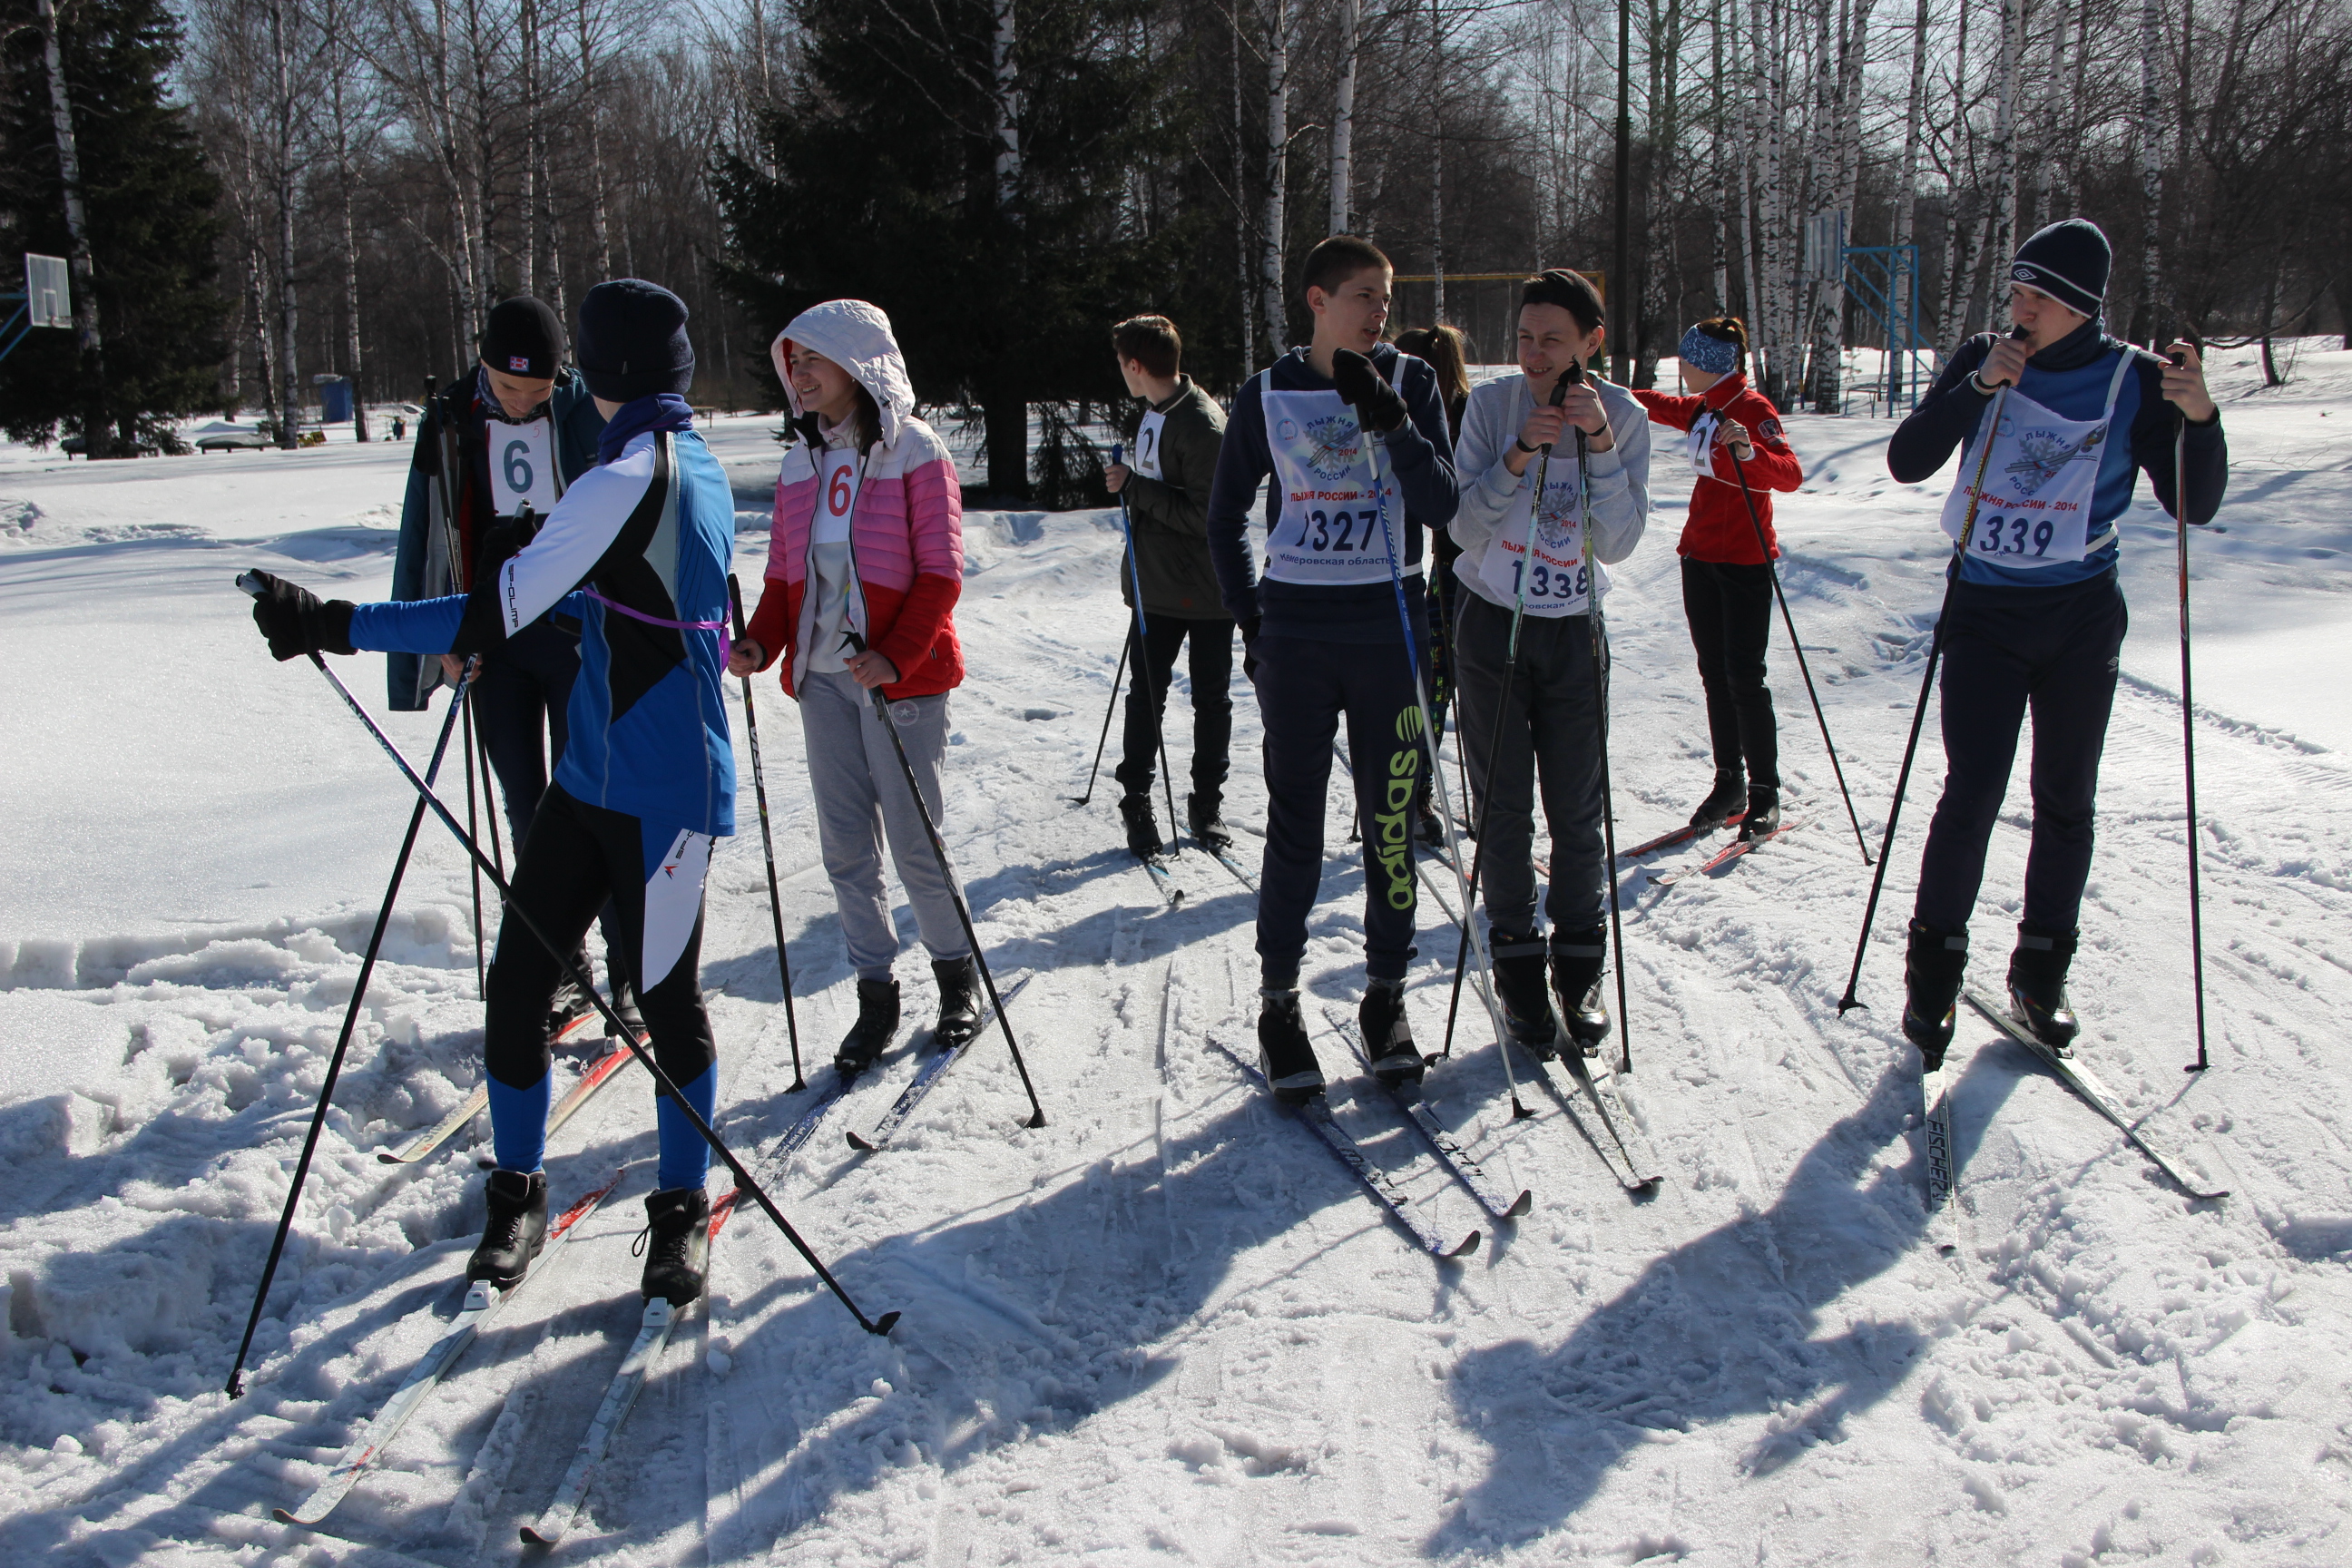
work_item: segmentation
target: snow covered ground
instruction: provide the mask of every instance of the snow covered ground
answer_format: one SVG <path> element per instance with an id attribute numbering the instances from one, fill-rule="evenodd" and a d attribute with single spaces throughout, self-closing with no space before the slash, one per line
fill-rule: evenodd
<path id="1" fill-rule="evenodd" d="M 1968 1020 L 1955 1054 L 1963 1247 L 1947 1262 L 1926 1245 L 1910 1052 L 1895 1037 L 1900 935 L 1940 752 L 1928 738 L 1861 989 L 1875 1010 L 1836 1016 L 1867 880 L 1783 641 L 1773 656 L 1796 832 L 1719 879 L 1654 883 L 1686 850 L 1624 878 L 1635 1070 L 1626 1093 L 1666 1173 L 1654 1199 L 1630 1200 L 1556 1100 L 1513 1123 L 1483 1022 L 1432 1081 L 1441 1116 L 1534 1209 L 1457 1265 L 1419 1256 L 1319 1146 L 1250 1091 L 1209 1040 L 1249 1040 L 1252 899 L 1220 868 L 1187 854 L 1175 910 L 1124 858 L 1106 795 L 1075 812 L 1120 641 L 1114 513 L 975 515 L 961 623 L 974 673 L 954 700 L 947 830 L 998 975 L 1034 973 L 1013 1014 L 1050 1121 L 1033 1131 L 1000 1039 L 982 1042 L 889 1150 L 859 1159 L 829 1131 L 788 1167 L 777 1195 L 867 1310 L 906 1314 L 887 1342 L 862 1334 L 759 1214 L 739 1216 L 716 1250 L 714 1299 L 680 1331 L 562 1559 L 596 1562 L 1026 1563 L 2352 1563 L 2352 1135 L 2342 1063 L 2352 931 L 2352 356 L 2311 343 L 2278 391 L 2237 353 L 2219 372 L 2234 459 L 2226 531 L 2194 542 L 2207 942 L 2216 1071 L 2192 1078 L 2171 531 L 2145 502 L 2125 531 L 2133 605 L 2076 986 L 2090 1057 L 2133 1113 L 2234 1194 L 2189 1202 L 2020 1049 Z M 421 1167 L 375 1161 L 478 1081 L 479 1016 L 464 862 L 427 828 L 259 1337 L 251 1393 L 219 1392 L 410 802 L 383 759 L 306 664 L 271 664 L 229 579 L 254 563 L 358 599 L 385 589 L 404 447 L 351 446 L 93 466 L 0 452 L 0 1558 L 74 1563 L 502 1563 L 552 1490 L 638 1319 L 631 1245 L 652 1171 L 649 1096 L 633 1068 L 554 1140 L 549 1171 L 560 1198 L 625 1172 L 614 1199 L 485 1337 L 319 1535 L 275 1524 L 456 1310 L 487 1126 Z M 1893 484 L 1879 457 L 1889 422 L 1797 416 L 1790 431 L 1814 478 L 1781 508 L 1788 591 L 1873 844 L 1885 816 L 1938 596 L 1940 489 Z M 1659 460 L 1659 515 L 1612 596 L 1620 842 L 1681 821 L 1709 765 L 1671 548 L 1688 481 Z M 705 972 L 726 1066 L 723 1129 L 755 1150 L 794 1110 L 758 842 L 747 834 L 715 861 Z M 853 1010 L 788 702 L 759 687 L 803 1051 L 822 1059 Z M 1353 1005 L 1362 887 L 1337 790 L 1307 981 L 1318 998 Z M 1336 1108 L 1440 1231 L 1482 1223 L 1382 1101 L 1339 1085 Z M 1997 984 L 2027 843 L 2022 776 L 1994 842 L 1973 973 Z M 746 580 L 762 559 L 771 421 L 712 427 L 736 483 Z M 1413 1019 L 1434 1044 L 1454 943 L 1426 901 Z M 1255 710 L 1242 691 L 1230 816 L 1262 820 Z M 835 1125 L 867 1125 L 909 1072 L 905 1042 Z M 386 720 L 421 761 L 439 715 Z M 379 660 L 337 665 L 378 706 Z M 929 1015 L 929 976 L 908 958 L 910 1015 Z"/>

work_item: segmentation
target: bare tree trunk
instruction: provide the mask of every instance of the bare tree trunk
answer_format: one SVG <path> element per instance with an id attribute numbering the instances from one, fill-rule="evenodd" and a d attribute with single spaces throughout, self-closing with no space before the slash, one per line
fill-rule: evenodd
<path id="1" fill-rule="evenodd" d="M 1235 297 L 1240 308 L 1239 350 L 1244 380 L 1255 373 L 1256 340 L 1247 225 L 1245 134 L 1242 71 L 1244 44 L 1237 2 L 1231 12 L 1233 52 L 1232 77 L 1233 195 L 1238 287 Z"/>
<path id="2" fill-rule="evenodd" d="M 1018 224 L 1018 198 L 1023 171 L 1019 122 L 1017 31 L 1013 0 L 993 0 L 994 20 L 992 58 L 997 151 L 995 157 L 995 196 L 1000 216 Z"/>
<path id="3" fill-rule="evenodd" d="M 1897 250 L 1913 244 L 1917 204 L 1918 166 L 1923 123 L 1930 0 L 1917 0 L 1915 14 L 1912 53 L 1904 147 L 1900 162 L 1891 244 Z M 1905 332 L 1917 298 L 1920 279 L 1915 252 L 1909 269 L 1895 279 L 1895 286 L 1889 296 L 1891 338 L 1898 338 Z M 1908 352 L 1912 345 L 1905 341 L 1902 347 Z"/>
<path id="4" fill-rule="evenodd" d="M 1433 279 L 1433 324 L 1443 324 L 1447 319 L 1446 302 L 1444 206 L 1444 142 L 1443 121 L 1442 85 L 1444 79 L 1441 0 L 1430 0 L 1431 42 L 1428 108 L 1431 135 L 1430 241 Z"/>
<path id="5" fill-rule="evenodd" d="M 360 314 L 361 296 L 353 211 L 353 175 L 349 120 L 348 90 L 352 55 L 340 0 L 327 0 L 321 25 L 328 51 L 331 118 L 338 181 L 339 215 L 343 275 L 348 373 L 352 386 L 354 437 L 362 444 L 371 441 L 362 379 L 363 362 Z"/>
<path id="6" fill-rule="evenodd" d="M 1768 296 L 1786 292 L 1789 270 L 1785 262 L 1787 242 L 1781 167 L 1781 141 L 1785 121 L 1786 55 L 1779 47 L 1778 29 L 1768 17 L 1767 0 L 1749 0 L 1755 39 L 1756 82 L 1754 99 L 1764 118 L 1761 141 L 1763 169 L 1759 203 L 1761 207 L 1762 277 L 1759 281 Z M 1782 342 L 1777 326 L 1785 310 L 1780 299 L 1759 296 L 1755 314 L 1759 331 L 1758 375 L 1769 396 L 1786 406 L 1790 401 L 1782 361 Z"/>
<path id="7" fill-rule="evenodd" d="M 50 0 L 37 0 L 54 134 L 58 155 L 62 193 L 71 245 L 70 266 L 73 319 L 80 361 L 82 429 L 86 458 L 93 461 L 110 456 L 110 434 L 106 415 L 106 384 L 102 338 L 98 318 L 94 283 L 94 259 L 86 212 L 78 149 L 56 14 Z"/>
<path id="8" fill-rule="evenodd" d="M 1831 209 L 1845 213 L 1850 225 L 1853 221 L 1859 190 L 1864 79 L 1869 25 L 1874 0 L 1852 0 L 1850 18 L 1842 37 L 1836 122 L 1832 131 L 1835 144 L 1835 171 Z M 1843 257 L 1831 258 L 1832 271 L 1822 283 L 1814 321 L 1814 405 L 1817 412 L 1837 414 L 1843 407 L 1843 328 L 1846 296 Z"/>
<path id="9" fill-rule="evenodd" d="M 2137 132 L 2140 162 L 2143 207 L 2141 277 L 2132 337 L 2144 346 L 2154 346 L 2158 330 L 2159 242 L 2163 180 L 2160 133 L 2161 101 L 2158 76 L 2163 37 L 2158 0 L 2142 0 L 2140 17 L 2140 87 Z"/>
<path id="10" fill-rule="evenodd" d="M 474 247 L 469 239 L 474 226 L 468 205 L 467 180 L 459 152 L 457 126 L 450 84 L 446 0 L 435 0 L 434 85 L 435 110 L 439 121 L 437 142 L 444 175 L 448 184 L 452 230 L 449 251 L 461 313 L 457 341 L 462 345 L 480 323 L 475 312 L 479 292 L 477 285 Z M 453 374 L 460 374 L 467 358 L 461 347 Z"/>
<path id="11" fill-rule="evenodd" d="M 276 97 L 274 105 L 274 176 L 278 234 L 279 382 L 280 399 L 277 437 L 279 447 L 290 449 L 297 446 L 301 402 L 299 374 L 299 321 L 296 233 L 295 104 L 292 74 L 293 33 L 299 25 L 299 10 L 289 16 L 289 8 L 299 0 L 269 0 L 268 14 Z"/>
<path id="12" fill-rule="evenodd" d="M 1712 245 L 1710 282 L 1714 313 L 1720 315 L 1729 313 L 1729 277 L 1725 232 L 1726 225 L 1735 207 L 1731 190 L 1735 160 L 1727 154 L 1725 133 L 1725 94 L 1724 0 L 1712 0 L 1709 20 L 1711 46 L 1711 159 L 1716 174 L 1716 207 L 1709 223 Z"/>
<path id="13" fill-rule="evenodd" d="M 275 419 L 277 404 L 272 347 L 265 292 L 266 267 L 257 235 L 249 239 L 247 253 L 247 292 L 250 306 L 261 408 Z"/>
<path id="14" fill-rule="evenodd" d="M 1267 47 L 1267 148 L 1265 164 L 1266 189 L 1262 221 L 1260 276 L 1264 328 L 1272 357 L 1278 357 L 1285 350 L 1287 333 L 1284 289 L 1289 93 L 1289 50 L 1295 21 L 1294 0 L 1272 0 Z"/>
<path id="15" fill-rule="evenodd" d="M 2015 245 L 2018 191 L 2016 144 L 2017 105 L 2022 24 L 2021 0 L 2001 0 L 1999 80 L 1994 140 L 1994 171 L 1990 251 L 1996 259 L 2011 255 Z M 2006 268 L 1990 268 L 1987 278 L 1986 319 L 1989 329 L 1997 319 L 2005 295 Z"/>
<path id="16" fill-rule="evenodd" d="M 540 139 L 541 132 L 539 58 L 539 29 L 536 0 L 520 0 L 517 21 L 521 50 L 523 112 L 525 120 L 524 153 L 520 197 L 522 230 L 520 261 L 520 293 L 537 296 L 537 262 L 539 247 L 540 195 L 538 187 Z"/>
<path id="17" fill-rule="evenodd" d="M 1339 61 L 1330 142 L 1329 231 L 1334 234 L 1353 233 L 1354 219 L 1352 207 L 1353 163 L 1352 152 L 1354 105 L 1360 41 L 1360 0 L 1339 0 Z"/>
<path id="18" fill-rule="evenodd" d="M 471 121 L 476 192 L 475 232 L 472 240 L 478 251 L 474 330 L 478 333 L 501 289 L 493 228 L 497 207 L 495 186 L 495 125 L 488 71 L 488 44 L 485 40 L 481 0 L 465 0 L 466 36 L 473 86 Z"/>
<path id="19" fill-rule="evenodd" d="M 611 248 L 606 207 L 606 182 L 602 150 L 602 103 L 595 78 L 589 0 L 579 0 L 577 15 L 583 95 L 586 124 L 590 179 L 592 240 L 600 279 L 613 277 Z"/>

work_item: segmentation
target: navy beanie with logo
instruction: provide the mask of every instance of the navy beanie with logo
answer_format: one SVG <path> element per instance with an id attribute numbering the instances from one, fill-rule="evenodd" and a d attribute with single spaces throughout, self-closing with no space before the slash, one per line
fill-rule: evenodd
<path id="1" fill-rule="evenodd" d="M 564 359 L 564 338 L 559 317 L 550 306 L 536 298 L 522 296 L 502 300 L 490 310 L 479 340 L 480 362 L 493 371 L 533 380 L 552 380 Z"/>
<path id="2" fill-rule="evenodd" d="M 577 364 L 593 395 L 619 404 L 658 394 L 685 394 L 693 381 L 695 354 L 685 327 L 689 313 L 683 300 L 667 289 L 642 279 L 627 279 L 599 283 L 583 298 L 578 312 Z"/>
<path id="3" fill-rule="evenodd" d="M 2011 279 L 2047 295 L 2078 313 L 2094 318 L 2100 315 L 2111 264 L 2111 248 L 2104 233 L 2090 220 L 2075 217 L 2051 224 L 2033 234 L 2020 247 L 2011 267 Z"/>

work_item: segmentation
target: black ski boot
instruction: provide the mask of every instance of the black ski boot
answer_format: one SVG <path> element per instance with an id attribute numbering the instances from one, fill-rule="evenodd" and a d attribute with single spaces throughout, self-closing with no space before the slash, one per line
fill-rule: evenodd
<path id="1" fill-rule="evenodd" d="M 1555 1032 L 1546 990 L 1545 947 L 1541 935 L 1515 933 L 1490 927 L 1488 940 L 1496 988 L 1506 1029 L 1511 1038 L 1543 1058 L 1553 1054 Z"/>
<path id="2" fill-rule="evenodd" d="M 1910 922 L 1906 967 L 1906 1000 L 1901 1025 L 1904 1035 L 1919 1048 L 1924 1071 L 1939 1068 L 1954 1034 L 1953 1014 L 1965 974 L 1968 943 L 1966 931 L 1940 931 L 1915 919 Z"/>
<path id="3" fill-rule="evenodd" d="M 1413 1041 L 1406 1012 L 1403 980 L 1370 979 L 1360 1008 L 1358 1021 L 1370 1058 L 1371 1073 L 1387 1088 L 1410 1093 L 1417 1090 L 1424 1072 L 1424 1062 Z"/>
<path id="4" fill-rule="evenodd" d="M 546 1037 L 551 1045 L 560 1044 L 572 1038 L 591 1020 L 598 1016 L 595 1005 L 589 994 L 572 976 L 572 970 L 567 969 L 561 973 L 554 993 L 550 1001 L 545 1027 Z M 573 964 L 581 973 L 588 971 L 587 955 L 583 948 L 574 958 Z"/>
<path id="5" fill-rule="evenodd" d="M 859 979 L 856 984 L 859 1006 L 858 1017 L 838 1048 L 835 1063 L 836 1072 L 845 1077 L 856 1075 L 871 1065 L 897 1033 L 900 1014 L 898 984 L 894 980 L 875 981 Z"/>
<path id="6" fill-rule="evenodd" d="M 1163 846 L 1149 795 L 1132 794 L 1122 797 L 1118 803 L 1118 809 L 1126 828 L 1128 847 L 1139 859 L 1149 860 L 1158 858 L 1162 853 Z"/>
<path id="7" fill-rule="evenodd" d="M 1740 768 L 1717 768 L 1712 790 L 1693 814 L 1689 826 L 1700 832 L 1711 831 L 1738 817 L 1744 810 L 1747 795 L 1744 770 Z"/>
<path id="8" fill-rule="evenodd" d="M 1231 849 L 1234 841 L 1233 834 L 1222 819 L 1221 802 L 1219 796 L 1192 793 L 1185 797 L 1188 825 L 1195 839 L 1213 852 L 1222 852 Z"/>
<path id="9" fill-rule="evenodd" d="M 544 1172 L 526 1173 L 499 1169 L 491 1171 L 487 1184 L 488 1220 L 482 1237 L 468 1263 L 467 1279 L 488 1282 L 503 1291 L 519 1282 L 543 1247 L 548 1226 L 548 1201 Z"/>
<path id="10" fill-rule="evenodd" d="M 944 1048 L 963 1045 L 976 1037 L 980 1027 L 980 977 L 975 959 L 969 955 L 953 961 L 932 961 L 932 967 L 939 990 L 940 1014 L 932 1034 L 934 1047 Z"/>
<path id="11" fill-rule="evenodd" d="M 634 986 L 625 979 L 614 984 L 611 999 L 612 1007 L 630 1034 L 641 1043 L 649 1041 L 649 1034 L 642 1016 Z M 618 1037 L 608 1021 L 604 1031 L 607 1038 Z"/>
<path id="12" fill-rule="evenodd" d="M 704 1294 L 712 1207 L 706 1191 L 698 1186 L 656 1191 L 646 1196 L 647 1228 L 638 1236 L 636 1249 L 645 1258 L 640 1294 L 646 1300 L 666 1298 L 674 1308 L 682 1308 Z"/>
<path id="13" fill-rule="evenodd" d="M 2011 956 L 2007 978 L 2011 1017 L 2042 1042 L 2063 1053 L 2080 1031 L 2065 989 L 2065 980 L 2077 946 L 2078 932 L 2043 930 L 2021 922 L 2018 927 L 2018 944 Z"/>
<path id="14" fill-rule="evenodd" d="M 1748 788 L 1744 816 L 1738 821 L 1738 838 L 1742 840 L 1759 840 L 1779 830 L 1782 821 L 1778 787 L 1756 785 Z"/>
<path id="15" fill-rule="evenodd" d="M 1257 1027 L 1261 1050 L 1260 1068 L 1273 1094 L 1284 1103 L 1297 1106 L 1324 1092 L 1326 1083 L 1307 1035 L 1297 990 L 1261 988 L 1262 1007 Z"/>
<path id="16" fill-rule="evenodd" d="M 1598 924 L 1582 931 L 1555 931 L 1551 940 L 1551 982 L 1564 1026 L 1586 1057 L 1597 1057 L 1612 1024 L 1601 990 L 1607 953 L 1607 927 Z"/>
<path id="17" fill-rule="evenodd" d="M 1444 822 L 1430 797 L 1424 795 L 1417 804 L 1415 834 L 1421 844 L 1433 851 L 1443 852 L 1446 847 Z"/>

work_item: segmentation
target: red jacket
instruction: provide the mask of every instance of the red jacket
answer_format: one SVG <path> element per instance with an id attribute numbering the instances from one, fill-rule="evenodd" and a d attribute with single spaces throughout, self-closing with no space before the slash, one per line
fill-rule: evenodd
<path id="1" fill-rule="evenodd" d="M 1763 534 L 1776 558 L 1780 553 L 1773 523 L 1771 490 L 1796 491 L 1803 479 L 1800 463 L 1787 441 L 1777 411 L 1764 395 L 1749 387 L 1742 374 L 1732 374 L 1698 395 L 1675 396 L 1642 389 L 1633 392 L 1654 421 L 1685 432 L 1706 415 L 1731 419 L 1749 429 L 1754 456 L 1741 463 Z M 1688 519 L 1677 547 L 1680 555 L 1715 563 L 1761 564 L 1764 561 L 1728 447 L 1712 444 L 1710 469 L 1696 478 Z"/>

